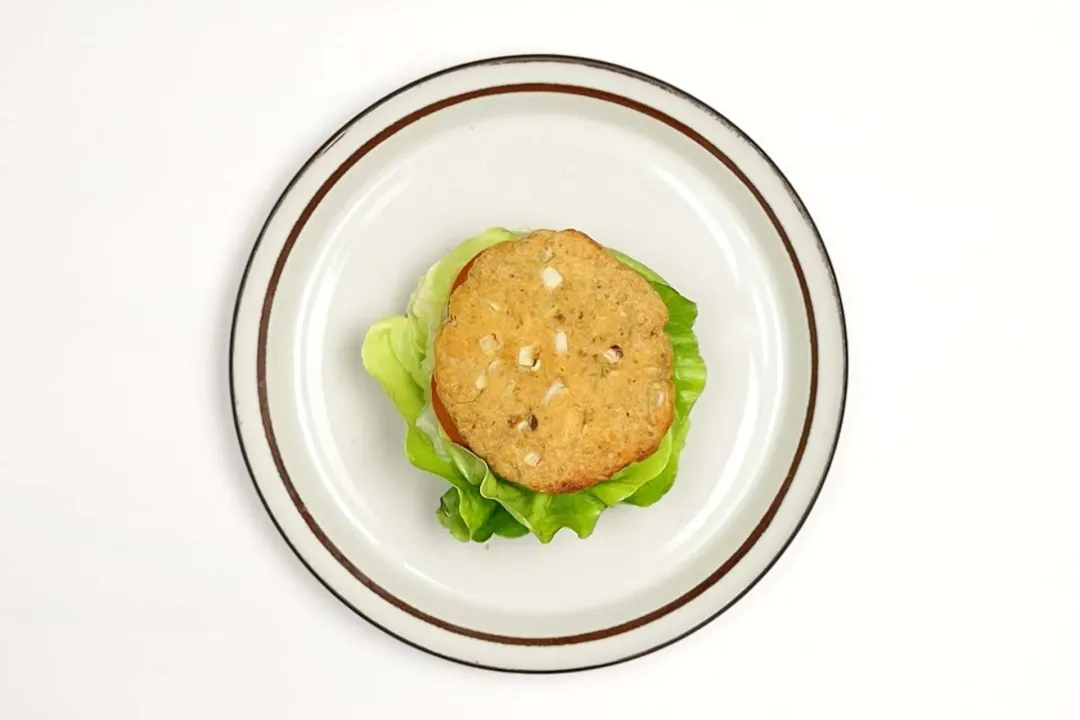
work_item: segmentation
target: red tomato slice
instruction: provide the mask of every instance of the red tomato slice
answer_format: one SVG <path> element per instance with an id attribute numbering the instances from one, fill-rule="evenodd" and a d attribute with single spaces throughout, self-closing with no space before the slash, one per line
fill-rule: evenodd
<path id="1" fill-rule="evenodd" d="M 433 373 L 430 384 L 433 410 L 437 419 L 451 441 L 465 448 L 469 448 L 455 426 L 438 394 L 435 378 Z M 452 285 L 451 292 L 457 289 L 466 279 L 470 270 L 483 252 L 476 255 L 464 265 Z"/>
<path id="2" fill-rule="evenodd" d="M 468 447 L 450 417 L 438 394 L 435 378 L 433 373 L 430 384 L 432 405 L 435 416 L 451 441 L 463 447 Z"/>
<path id="3" fill-rule="evenodd" d="M 477 260 L 484 251 L 475 255 L 475 256 L 465 264 L 455 279 L 454 283 L 452 285 L 451 292 L 457 289 L 466 279 L 471 269 Z"/>

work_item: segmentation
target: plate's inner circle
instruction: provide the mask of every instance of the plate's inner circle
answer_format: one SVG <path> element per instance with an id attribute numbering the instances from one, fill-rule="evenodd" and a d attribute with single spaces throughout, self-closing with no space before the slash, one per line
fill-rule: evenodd
<path id="1" fill-rule="evenodd" d="M 533 637 L 591 632 L 648 614 L 699 584 L 739 547 L 764 515 L 788 473 L 808 409 L 809 375 L 807 314 L 792 261 L 765 211 L 739 178 L 685 135 L 635 110 L 595 98 L 546 92 L 521 92 L 472 99 L 430 113 L 379 143 L 339 178 L 306 222 L 282 271 L 273 306 L 266 353 L 269 405 L 281 457 L 308 512 L 342 553 L 374 582 L 410 606 L 453 624 L 500 634 Z M 531 537 L 460 545 L 433 518 L 446 481 L 412 468 L 403 451 L 404 423 L 360 362 L 360 346 L 366 329 L 382 316 L 401 314 L 421 274 L 454 244 L 492 225 L 517 229 L 573 227 L 648 264 L 700 307 L 696 330 L 709 374 L 707 387 L 691 414 L 692 425 L 675 487 L 650 509 L 619 506 L 604 513 L 593 536 L 583 542 L 565 530 L 545 547 Z"/>

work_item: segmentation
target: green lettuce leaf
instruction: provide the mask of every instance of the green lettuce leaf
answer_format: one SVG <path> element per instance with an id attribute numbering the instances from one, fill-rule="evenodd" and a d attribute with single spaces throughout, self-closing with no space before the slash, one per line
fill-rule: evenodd
<path id="1" fill-rule="evenodd" d="M 484 461 L 466 449 L 450 441 L 434 417 L 430 405 L 431 350 L 435 332 L 445 318 L 446 306 L 455 277 L 470 259 L 491 245 L 516 239 L 520 234 L 494 227 L 456 247 L 428 270 L 414 291 L 405 316 L 390 317 L 373 324 L 365 338 L 361 355 L 366 370 L 377 380 L 406 421 L 405 449 L 407 458 L 415 467 L 448 480 L 452 486 L 442 497 L 435 516 L 457 540 L 483 542 L 495 535 L 509 538 L 532 534 L 547 544 L 561 528 L 568 528 L 581 538 L 589 537 L 604 510 L 622 502 L 643 507 L 657 502 L 672 487 L 689 428 L 689 412 L 704 388 L 707 374 L 692 327 L 697 317 L 697 306 L 677 292 L 652 270 L 616 250 L 609 252 L 647 279 L 669 308 L 669 322 L 665 329 L 674 348 L 675 420 L 655 453 L 621 470 L 609 479 L 580 492 L 552 495 L 528 490 L 496 476 Z"/>

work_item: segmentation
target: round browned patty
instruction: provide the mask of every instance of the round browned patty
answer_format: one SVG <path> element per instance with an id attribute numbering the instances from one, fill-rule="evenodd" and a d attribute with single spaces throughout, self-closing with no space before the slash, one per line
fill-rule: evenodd
<path id="1" fill-rule="evenodd" d="M 673 349 L 664 329 L 668 319 L 667 307 L 646 280 L 581 232 L 538 230 L 517 241 L 498 244 L 480 254 L 462 284 L 450 296 L 447 321 L 440 327 L 434 342 L 434 375 L 439 397 L 465 443 L 502 478 L 545 494 L 576 491 L 607 479 L 622 468 L 655 452 L 674 416 Z"/>

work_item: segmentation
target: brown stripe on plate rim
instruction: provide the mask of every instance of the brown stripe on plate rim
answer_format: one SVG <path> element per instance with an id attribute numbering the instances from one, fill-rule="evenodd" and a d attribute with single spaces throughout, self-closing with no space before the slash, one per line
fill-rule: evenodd
<path id="1" fill-rule="evenodd" d="M 758 189 L 731 159 L 702 135 L 677 119 L 638 101 L 607 91 L 567 84 L 534 82 L 493 86 L 451 96 L 410 113 L 376 134 L 348 157 L 319 188 L 292 227 L 271 274 L 259 322 L 257 353 L 257 391 L 263 428 L 275 466 L 290 498 L 311 531 L 323 546 L 354 578 L 379 597 L 407 614 L 446 631 L 487 642 L 526 646 L 558 646 L 596 641 L 639 628 L 684 606 L 702 594 L 729 572 L 750 550 L 769 527 L 792 483 L 805 451 L 816 405 L 818 378 L 818 341 L 816 323 L 808 287 L 803 271 L 785 230 L 775 213 Z M 777 494 L 761 519 L 747 538 L 721 566 L 693 588 L 662 607 L 633 619 L 607 628 L 572 635 L 543 637 L 517 637 L 479 631 L 442 620 L 410 605 L 378 585 L 345 556 L 312 517 L 288 474 L 274 434 L 266 386 L 266 347 L 273 300 L 286 262 L 303 228 L 324 197 L 351 167 L 378 145 L 411 124 L 442 109 L 481 97 L 526 92 L 547 92 L 583 96 L 619 105 L 634 110 L 661 122 L 691 139 L 726 166 L 748 189 L 763 209 L 780 237 L 795 271 L 806 310 L 810 338 L 811 380 L 807 412 L 791 466 Z"/>

